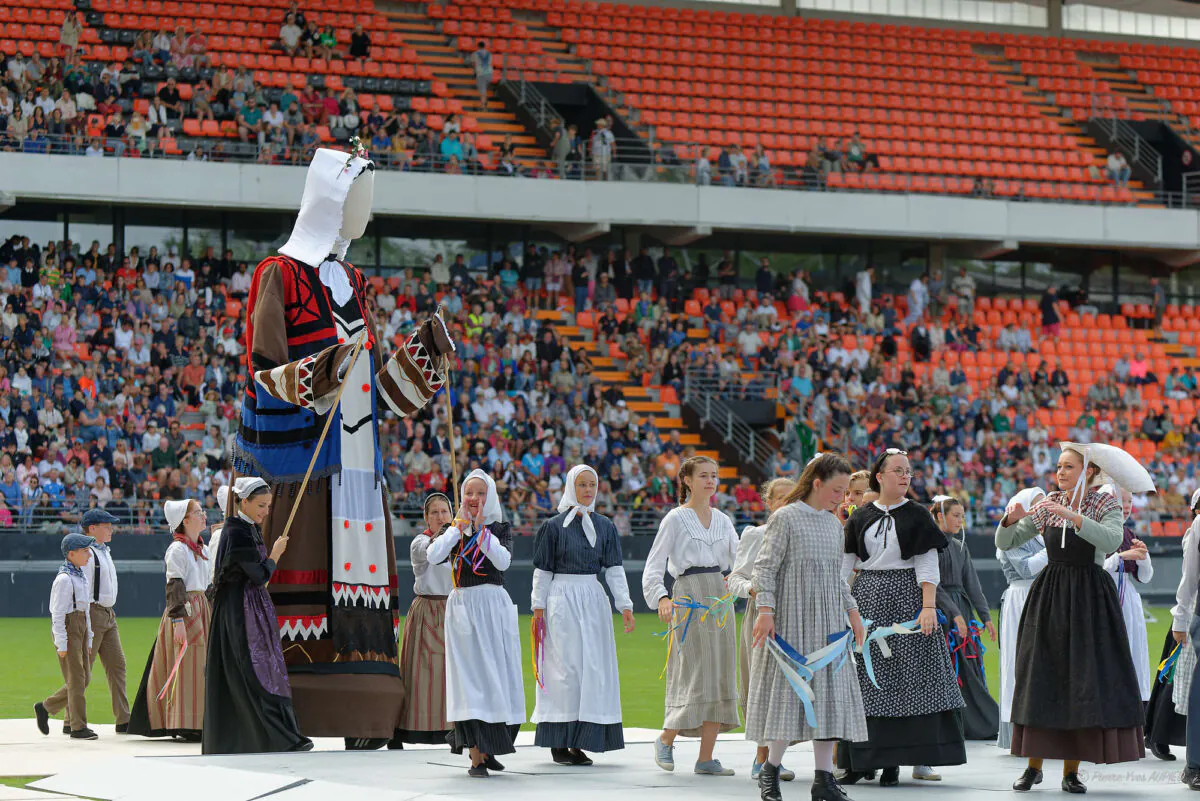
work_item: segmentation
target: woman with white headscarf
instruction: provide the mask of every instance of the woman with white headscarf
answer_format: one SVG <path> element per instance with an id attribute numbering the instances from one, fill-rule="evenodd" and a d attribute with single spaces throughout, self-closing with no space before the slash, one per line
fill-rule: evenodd
<path id="1" fill-rule="evenodd" d="M 532 600 L 536 660 L 538 631 L 544 622 L 544 632 L 533 722 L 537 724 L 535 745 L 550 748 L 553 761 L 565 765 L 592 765 L 592 760 L 583 752 L 602 752 L 624 748 L 620 696 L 620 683 L 610 602 L 597 578 L 602 571 L 628 634 L 634 630 L 634 619 L 617 529 L 610 519 L 594 511 L 599 476 L 591 466 L 577 465 L 567 473 L 558 515 L 542 523 L 535 538 Z"/>
<path id="2" fill-rule="evenodd" d="M 525 722 L 524 694 L 517 609 L 504 586 L 504 573 L 511 561 L 512 528 L 504 519 L 494 480 L 485 472 L 476 468 L 463 480 L 458 514 L 451 526 L 426 549 L 429 565 L 437 565 L 449 559 L 454 586 L 446 602 L 445 625 L 446 670 L 446 719 L 454 725 L 448 739 L 454 754 L 469 748 L 471 757 L 469 776 L 482 778 L 505 768 L 494 755 L 515 753 L 514 740 L 521 724 Z"/>
<path id="3" fill-rule="evenodd" d="M 1017 636 L 1026 598 L 1033 580 L 1047 564 L 1048 556 L 1043 538 L 1040 534 L 1023 543 L 1006 550 L 996 550 L 996 556 L 1009 586 L 1001 596 L 1000 613 L 1000 717 L 997 746 L 1006 750 L 1012 746 L 1012 724 L 1011 719 L 1015 672 Z M 1027 509 L 1033 508 L 1047 494 L 1040 487 L 1022 489 L 1007 503 L 1006 510 L 1018 504 Z"/>
<path id="4" fill-rule="evenodd" d="M 1078 794 L 1088 790 L 1078 775 L 1080 761 L 1109 764 L 1141 760 L 1144 755 L 1143 730 L 1144 712 L 1115 585 L 1102 569 L 1105 556 L 1121 545 L 1123 521 L 1120 506 L 1111 495 L 1098 491 L 1103 471 L 1130 491 L 1155 491 L 1149 476 L 1127 453 L 1111 446 L 1063 442 L 1055 479 L 1059 488 L 1028 510 L 1019 502 L 1007 510 L 995 533 L 996 548 L 1006 550 L 1042 534 L 1047 547 L 1048 563 L 1030 587 L 1017 638 L 1011 753 L 1028 758 L 1027 768 L 1012 788 L 1025 793 L 1041 782 L 1043 759 L 1063 759 L 1062 791 Z"/>
<path id="5" fill-rule="evenodd" d="M 205 679 L 211 610 L 206 590 L 210 582 L 209 553 L 201 538 L 206 522 L 203 509 L 195 500 L 171 500 L 164 503 L 164 515 L 174 540 L 165 553 L 166 581 L 166 608 L 161 619 L 156 640 L 131 711 L 128 733 L 151 737 L 173 736 L 192 742 L 199 742 L 204 724 Z"/>
<path id="6" fill-rule="evenodd" d="M 300 733 L 292 701 L 291 689 L 283 654 L 277 614 L 267 587 L 287 546 L 289 537 L 277 537 L 268 555 L 261 528 L 271 508 L 274 494 L 263 478 L 241 476 L 232 485 L 238 508 L 223 524 L 218 551 L 213 556 L 217 564 L 211 590 L 213 607 L 205 701 L 205 724 L 202 749 L 203 754 L 256 753 L 311 750 L 313 743 Z M 315 618 L 305 624 L 304 639 L 324 634 Z"/>
<path id="7" fill-rule="evenodd" d="M 1132 493 L 1109 482 L 1100 489 L 1120 501 L 1124 521 L 1122 544 L 1104 561 L 1104 568 L 1116 582 L 1119 599 L 1129 641 L 1131 656 L 1138 678 L 1140 692 L 1143 702 L 1149 704 L 1152 678 L 1148 654 L 1149 647 L 1142 601 L 1136 585 L 1149 583 L 1153 576 L 1153 565 L 1145 543 L 1134 536 L 1130 518 L 1133 506 Z"/>
<path id="8" fill-rule="evenodd" d="M 215 578 L 216 570 L 216 555 L 218 551 L 220 539 L 225 517 L 229 510 L 228 503 L 229 485 L 223 485 L 216 491 L 216 498 L 220 521 L 210 527 L 210 536 L 208 545 L 210 572 L 210 585 Z"/>

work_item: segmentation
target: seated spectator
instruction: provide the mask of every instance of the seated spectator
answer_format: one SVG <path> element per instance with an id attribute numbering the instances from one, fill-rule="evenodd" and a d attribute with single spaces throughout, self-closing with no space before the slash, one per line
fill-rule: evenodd
<path id="1" fill-rule="evenodd" d="M 190 103 L 193 114 L 196 120 L 202 122 L 206 120 L 215 120 L 215 115 L 212 104 L 214 100 L 212 87 L 204 77 L 200 78 L 193 86 L 193 91 Z"/>
<path id="2" fill-rule="evenodd" d="M 336 51 L 337 42 L 333 26 L 327 25 L 321 31 L 315 42 L 315 51 L 317 56 L 328 62 L 332 61 L 337 54 Z"/>
<path id="3" fill-rule="evenodd" d="M 254 137 L 254 141 L 261 142 L 263 129 L 263 111 L 258 108 L 254 98 L 249 98 L 246 103 L 237 113 L 238 136 L 241 142 L 250 142 L 250 137 Z"/>
<path id="4" fill-rule="evenodd" d="M 305 121 L 311 124 L 322 125 L 326 124 L 327 112 L 322 96 L 309 81 L 300 97 L 301 108 Z"/>
<path id="5" fill-rule="evenodd" d="M 288 16 L 283 18 L 283 25 L 280 26 L 280 48 L 289 55 L 295 55 L 297 50 L 300 46 L 300 26 L 296 24 L 294 14 L 288 14 Z"/>
<path id="6" fill-rule="evenodd" d="M 126 145 L 125 141 L 126 127 L 123 117 L 119 110 L 110 115 L 104 128 L 105 143 L 106 149 L 111 149 L 115 156 L 120 157 L 124 155 Z"/>
<path id="7" fill-rule="evenodd" d="M 1106 169 L 1108 176 L 1117 186 L 1122 187 L 1127 186 L 1131 176 L 1131 168 L 1122 153 L 1118 152 L 1114 152 L 1109 155 L 1106 164 Z"/>
<path id="8" fill-rule="evenodd" d="M 457 132 L 453 132 L 443 139 L 440 146 L 440 155 L 444 161 L 448 161 L 452 158 L 461 163 L 463 156 L 462 146 L 458 136 Z"/>
<path id="9" fill-rule="evenodd" d="M 29 122 L 26 118 L 21 108 L 18 106 L 8 115 L 6 131 L 8 148 L 17 149 L 21 149 L 29 129 Z"/>
<path id="10" fill-rule="evenodd" d="M 119 89 L 107 74 L 101 74 L 100 81 L 95 88 L 93 95 L 96 106 L 96 111 L 104 116 L 108 116 L 119 109 L 117 102 L 119 95 Z"/>
<path id="11" fill-rule="evenodd" d="M 160 30 L 155 36 L 152 42 L 155 61 L 162 65 L 170 64 L 172 53 L 172 37 L 164 30 Z"/>
<path id="12" fill-rule="evenodd" d="M 164 86 L 156 92 L 156 97 L 160 100 L 163 106 L 167 109 L 170 119 L 177 120 L 181 118 L 183 110 L 181 95 L 175 77 L 168 77 Z"/>
<path id="13" fill-rule="evenodd" d="M 351 36 L 348 54 L 351 59 L 362 61 L 370 59 L 370 49 L 371 43 L 369 35 L 365 32 L 361 23 L 357 23 Z"/>
<path id="14" fill-rule="evenodd" d="M 135 63 L 146 65 L 153 63 L 154 57 L 152 35 L 148 30 L 143 30 L 136 37 L 130 51 L 130 56 Z"/>

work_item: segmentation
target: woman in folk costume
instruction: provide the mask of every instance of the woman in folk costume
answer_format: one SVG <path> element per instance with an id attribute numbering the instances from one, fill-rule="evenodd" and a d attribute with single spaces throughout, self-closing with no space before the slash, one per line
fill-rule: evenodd
<path id="1" fill-rule="evenodd" d="M 1133 535 L 1133 528 L 1130 518 L 1132 511 L 1132 493 L 1107 482 L 1100 490 L 1117 499 L 1121 506 L 1123 521 L 1123 539 L 1117 550 L 1105 559 L 1104 568 L 1112 577 L 1116 584 L 1130 648 L 1131 657 L 1138 679 L 1141 700 L 1148 705 L 1151 691 L 1152 673 L 1148 658 L 1149 647 L 1142 601 L 1135 584 L 1148 584 L 1153 576 L 1153 566 L 1145 543 Z"/>
<path id="2" fill-rule="evenodd" d="M 743 616 L 738 655 L 739 704 L 745 717 L 746 713 L 753 649 L 753 629 L 757 618 L 756 593 L 752 583 L 755 561 L 758 555 L 766 528 L 766 524 L 762 526 L 746 526 L 739 540 L 737 554 L 733 570 L 726 579 L 726 586 L 736 597 L 746 599 L 746 608 Z M 766 503 L 768 517 L 782 506 L 795 486 L 795 481 L 783 478 L 775 478 L 766 483 L 760 493 Z M 768 750 L 765 744 L 760 743 L 751 770 L 751 779 L 757 782 L 762 766 L 767 762 Z M 781 767 L 779 771 L 779 780 L 792 781 L 795 777 L 794 772 Z"/>
<path id="3" fill-rule="evenodd" d="M 993 643 L 997 640 L 995 625 L 991 621 L 988 603 L 964 540 L 956 536 L 964 533 L 965 515 L 962 503 L 946 494 L 934 497 L 931 512 L 939 527 L 949 540 L 948 547 L 939 552 L 940 582 L 937 589 L 937 605 L 947 619 L 946 633 L 952 640 L 952 655 L 956 660 L 957 682 L 966 705 L 962 713 L 964 737 L 969 740 L 992 740 L 998 735 L 999 707 L 988 691 L 983 668 L 983 650 L 978 631 L 970 631 L 970 624 L 976 621 L 983 626 Z M 914 769 L 914 778 L 938 780 L 933 772 Z"/>
<path id="4" fill-rule="evenodd" d="M 241 477 L 235 481 L 236 512 L 225 521 L 215 559 L 217 566 L 211 589 L 213 617 L 210 631 L 202 750 L 204 754 L 256 753 L 311 750 L 313 743 L 301 734 L 292 705 L 291 692 L 281 646 L 275 609 L 267 588 L 290 539 L 281 536 L 273 543 L 269 556 L 260 529 L 270 510 L 273 493 L 261 478 Z"/>
<path id="5" fill-rule="evenodd" d="M 846 797 L 832 776 L 835 740 L 864 741 L 868 734 L 859 682 L 852 669 L 819 669 L 812 681 L 815 726 L 809 724 L 799 696 L 793 690 L 775 658 L 762 650 L 767 641 L 779 636 L 801 654 L 810 654 L 828 645 L 828 635 L 844 632 L 848 624 L 859 647 L 866 635 L 857 604 L 841 571 L 844 537 L 842 525 L 833 512 L 844 500 L 852 466 L 839 454 L 821 454 L 809 462 L 784 504 L 768 521 L 752 575 L 757 607 L 753 643 L 755 648 L 746 713 L 746 738 L 768 747 L 768 757 L 758 780 L 762 801 L 781 801 L 780 780 L 782 756 L 791 742 L 813 741 L 815 772 L 810 794 L 813 801 L 843 801 Z"/>
<path id="6" fill-rule="evenodd" d="M 998 524 L 995 546 L 1004 551 L 1042 534 L 1047 547 L 1048 563 L 1030 587 L 1018 634 L 1012 719 L 1013 723 L 1012 754 L 1029 758 L 1027 769 L 1013 786 L 1016 791 L 1028 791 L 1041 781 L 1043 759 L 1064 759 L 1062 790 L 1073 793 L 1087 792 L 1078 775 L 1079 762 L 1115 763 L 1139 760 L 1144 755 L 1143 730 L 1144 713 L 1115 585 L 1102 568 L 1104 557 L 1122 542 L 1122 514 L 1115 498 L 1099 491 L 1101 472 L 1107 472 L 1117 484 L 1133 491 L 1154 491 L 1148 473 L 1124 451 L 1108 445 L 1064 443 L 1057 465 L 1056 480 L 1059 488 L 1029 510 L 1015 503 Z"/>
<path id="7" fill-rule="evenodd" d="M 599 475 L 588 465 L 577 465 L 567 473 L 558 515 L 542 523 L 534 541 L 532 605 L 535 633 L 543 620 L 545 636 L 533 721 L 537 724 L 535 745 L 550 748 L 552 757 L 557 764 L 592 765 L 585 752 L 603 752 L 624 748 L 620 694 L 620 682 L 610 601 L 597 579 L 602 572 L 624 621 L 625 633 L 633 632 L 635 624 L 617 529 L 610 519 L 594 512 Z"/>
<path id="8" fill-rule="evenodd" d="M 705 775 L 732 776 L 735 770 L 723 767 L 713 755 L 717 734 L 738 727 L 736 660 L 737 642 L 735 626 L 724 625 L 724 616 L 719 609 L 706 615 L 700 610 L 676 606 L 686 598 L 707 605 L 727 595 L 722 575 L 731 569 L 737 552 L 737 534 L 729 517 L 711 506 L 711 498 L 718 490 L 719 474 L 717 462 L 706 457 L 693 457 L 683 461 L 678 474 L 680 505 L 664 516 L 643 569 L 643 594 L 648 606 L 657 610 L 660 619 L 671 627 L 666 674 L 664 729 L 655 744 L 655 761 L 663 770 L 674 771 L 674 739 L 680 735 L 702 739 L 694 773 Z M 663 580 L 668 570 L 676 580 L 669 596 Z"/>
<path id="9" fill-rule="evenodd" d="M 1000 635 L 1000 717 L 996 746 L 1010 750 L 1012 741 L 1012 709 L 1015 680 L 1016 651 L 1020 622 L 1028 593 L 1034 579 L 1047 564 L 1049 557 L 1041 534 L 1007 550 L 997 550 L 996 555 L 1008 585 L 1001 598 Z M 1022 489 L 1007 504 L 1006 511 L 1018 504 L 1029 510 L 1047 494 L 1040 487 Z"/>
<path id="10" fill-rule="evenodd" d="M 405 620 L 401 654 L 401 667 L 406 687 L 406 703 L 402 723 L 389 747 L 401 749 L 403 743 L 444 744 L 451 727 L 446 719 L 445 620 L 447 599 L 453 587 L 450 565 L 445 562 L 430 564 L 428 549 L 450 526 L 453 516 L 451 500 L 446 494 L 436 492 L 427 496 L 424 503 L 425 530 L 413 539 L 410 546 L 410 558 L 414 573 L 414 597 Z"/>
<path id="11" fill-rule="evenodd" d="M 1175 669 L 1175 707 L 1178 714 L 1185 717 L 1186 767 L 1179 778 L 1193 790 L 1200 790 L 1200 695 L 1190 692 L 1198 671 L 1197 649 L 1200 649 L 1200 616 L 1197 609 L 1197 588 L 1200 583 L 1200 525 L 1198 516 L 1193 522 L 1185 539 L 1183 554 L 1183 570 L 1176 596 L 1177 604 L 1172 610 L 1172 635 L 1181 646 Z M 1200 489 L 1192 495 L 1192 510 L 1200 506 Z"/>
<path id="12" fill-rule="evenodd" d="M 456 755 L 469 748 L 471 760 L 470 776 L 482 778 L 505 768 L 494 755 L 515 753 L 514 740 L 525 715 L 520 636 L 517 609 L 504 586 L 504 573 L 511 561 L 512 528 L 504 519 L 494 480 L 485 472 L 476 468 L 462 482 L 460 507 L 453 525 L 427 547 L 428 562 L 435 566 L 450 558 L 454 587 L 447 600 L 445 617 L 446 715 L 452 726 L 447 739 Z"/>
<path id="13" fill-rule="evenodd" d="M 900 765 L 926 766 L 955 765 L 967 762 L 960 711 L 965 706 L 954 676 L 950 654 L 937 619 L 936 589 L 940 579 L 938 551 L 948 546 L 946 538 L 926 508 L 907 498 L 912 471 L 906 452 L 890 448 L 879 455 L 871 468 L 870 487 L 880 497 L 856 510 L 845 527 L 843 576 L 859 571 L 852 590 L 863 617 L 880 627 L 917 621 L 921 633 L 893 638 L 891 658 L 874 661 L 875 684 L 860 661 L 857 667 L 869 732 L 865 742 L 843 742 L 838 749 L 839 765 L 848 771 L 844 782 L 853 784 L 870 771 L 880 770 L 880 786 L 898 785 Z"/>
<path id="14" fill-rule="evenodd" d="M 1145 731 L 1147 747 L 1155 757 L 1165 761 L 1174 761 L 1175 757 L 1170 750 L 1171 745 L 1186 746 L 1187 705 L 1195 654 L 1187 640 L 1187 634 L 1195 605 L 1197 586 L 1200 582 L 1200 507 L 1200 488 L 1192 493 L 1190 509 L 1195 517 L 1181 541 L 1183 559 L 1182 574 L 1177 590 L 1175 606 L 1171 609 L 1172 625 L 1167 633 L 1158 665 L 1165 663 L 1175 654 L 1173 664 L 1165 669 L 1166 676 L 1155 675 L 1146 715 Z"/>
<path id="15" fill-rule="evenodd" d="M 354 155 L 318 148 L 309 167 L 300 211 L 289 241 L 254 271 L 247 303 L 247 362 L 254 380 L 247 383 L 233 466 L 240 475 L 259 476 L 272 483 L 276 500 L 263 524 L 263 539 L 270 547 L 293 519 L 289 550 L 270 581 L 297 717 L 309 735 L 345 737 L 347 748 L 378 748 L 400 727 L 404 695 L 397 650 L 397 576 L 378 430 L 379 416 L 389 410 L 401 418 L 416 414 L 443 384 L 442 361 L 454 348 L 439 315 L 425 322 L 389 358 L 375 329 L 363 274 L 343 260 L 351 241 L 363 235 L 371 211 L 374 166 L 360 150 Z M 300 491 L 311 462 L 310 481 Z"/>
<path id="16" fill-rule="evenodd" d="M 195 500 L 171 500 L 164 503 L 164 514 L 174 537 L 164 556 L 166 568 L 166 608 L 161 619 L 156 639 L 131 711 L 129 733 L 151 737 L 172 736 L 199 743 L 205 723 L 205 681 L 211 610 L 206 591 L 210 583 L 209 552 L 200 539 L 205 527 L 205 513 Z"/>

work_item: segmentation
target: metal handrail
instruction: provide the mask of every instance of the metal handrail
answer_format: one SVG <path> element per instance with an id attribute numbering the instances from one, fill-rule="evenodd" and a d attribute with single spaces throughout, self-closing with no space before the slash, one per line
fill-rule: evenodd
<path id="1" fill-rule="evenodd" d="M 1156 185 L 1161 186 L 1163 182 L 1163 167 L 1161 154 L 1130 125 L 1115 115 L 1102 114 L 1091 117 L 1089 121 L 1100 126 L 1107 134 L 1111 142 L 1126 154 L 1132 164 L 1140 164 L 1154 176 Z"/>
<path id="2" fill-rule="evenodd" d="M 710 425 L 721 432 L 724 442 L 736 450 L 744 462 L 752 465 L 765 475 L 773 475 L 779 451 L 778 446 L 753 428 L 738 415 L 728 400 L 723 396 L 719 382 L 689 372 L 685 373 L 682 401 L 697 413 L 703 424 Z M 767 383 L 761 388 L 766 389 L 773 383 L 778 390 L 778 373 L 764 373 L 758 374 L 760 380 Z"/>
<path id="3" fill-rule="evenodd" d="M 552 103 L 531 83 L 521 77 L 503 79 L 501 85 L 510 91 L 520 107 L 531 115 L 540 131 L 549 137 L 552 133 L 551 120 L 557 120 L 562 124 L 562 118 Z"/>

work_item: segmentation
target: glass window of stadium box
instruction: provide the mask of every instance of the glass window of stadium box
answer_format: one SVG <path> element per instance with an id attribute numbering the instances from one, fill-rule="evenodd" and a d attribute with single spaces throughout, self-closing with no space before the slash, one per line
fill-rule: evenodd
<path id="1" fill-rule="evenodd" d="M 127 208 L 120 211 L 125 224 L 119 228 L 123 236 L 124 249 L 127 253 L 136 246 L 140 258 L 144 259 L 153 247 L 161 257 L 173 252 L 177 253 L 182 252 L 184 245 L 184 218 L 181 210 L 168 208 Z M 219 239 L 214 245 L 219 248 L 220 243 Z"/>
<path id="2" fill-rule="evenodd" d="M 1168 281 L 1167 287 L 1168 295 L 1175 303 L 1193 305 L 1200 304 L 1200 265 L 1193 265 L 1179 270 L 1173 273 Z"/>
<path id="3" fill-rule="evenodd" d="M 227 236 L 228 248 L 232 250 L 234 260 L 247 262 L 252 265 L 271 255 L 275 255 L 279 247 L 285 244 L 291 232 L 294 215 L 285 216 L 278 214 L 239 214 L 227 216 Z"/>
<path id="4" fill-rule="evenodd" d="M 117 241 L 114 229 L 113 212 L 112 207 L 79 207 L 70 209 L 67 214 L 67 230 L 66 235 L 78 248 L 81 253 L 86 252 L 94 241 L 99 243 L 101 254 L 105 251 L 108 245 Z"/>
<path id="5" fill-rule="evenodd" d="M 186 252 L 197 258 L 201 257 L 209 247 L 213 247 L 215 253 L 221 256 L 227 247 L 226 224 L 227 220 L 252 218 L 258 215 L 248 214 L 229 215 L 220 212 L 188 209 L 185 213 L 185 243 Z M 185 252 L 183 247 L 176 251 L 173 261 L 177 261 L 181 253 Z M 234 259 L 239 259 L 235 251 Z M 242 260 L 251 261 L 247 257 Z"/>
<path id="6" fill-rule="evenodd" d="M 352 242 L 347 252 L 346 260 L 358 269 L 368 275 L 376 275 L 379 258 L 379 251 L 376 221 L 372 221 L 368 226 L 363 237 Z"/>
<path id="7" fill-rule="evenodd" d="M 60 205 L 21 203 L 0 214 L 0 245 L 14 236 L 28 236 L 31 243 L 43 248 L 51 241 L 61 243 L 64 238 L 66 215 Z"/>

